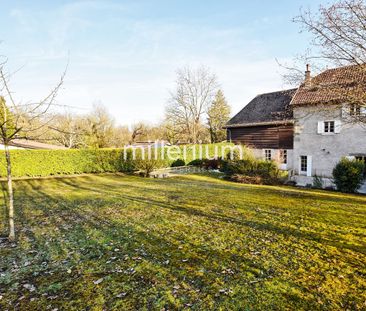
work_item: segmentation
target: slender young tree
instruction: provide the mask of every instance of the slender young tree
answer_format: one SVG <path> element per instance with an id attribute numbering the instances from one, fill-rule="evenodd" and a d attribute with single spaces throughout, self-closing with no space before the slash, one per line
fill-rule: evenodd
<path id="1" fill-rule="evenodd" d="M 15 241 L 14 199 L 12 175 L 12 164 L 10 148 L 13 140 L 17 138 L 29 138 L 34 131 L 38 131 L 49 124 L 51 120 L 47 117 L 47 113 L 54 103 L 57 94 L 63 82 L 66 70 L 62 75 L 60 80 L 46 97 L 34 103 L 27 104 L 23 104 L 15 100 L 9 86 L 9 82 L 11 75 L 6 73 L 4 66 L 7 63 L 5 62 L 0 65 L 0 107 L 1 111 L 0 130 L 0 140 L 4 147 L 4 153 L 6 161 L 7 177 L 7 185 L 8 197 L 7 201 L 9 232 L 8 237 L 9 241 Z"/>
<path id="2" fill-rule="evenodd" d="M 227 123 L 230 118 L 231 109 L 226 100 L 222 91 L 218 90 L 216 94 L 215 98 L 208 110 L 207 115 L 208 113 L 208 123 L 211 141 L 211 143 L 214 143 L 222 141 L 226 139 L 226 130 L 223 129 L 223 126 Z"/>

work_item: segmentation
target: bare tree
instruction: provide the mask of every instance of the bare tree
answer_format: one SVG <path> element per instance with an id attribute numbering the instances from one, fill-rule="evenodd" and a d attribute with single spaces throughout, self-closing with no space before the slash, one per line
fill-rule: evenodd
<path id="1" fill-rule="evenodd" d="M 294 18 L 294 22 L 299 23 L 303 30 L 312 34 L 311 47 L 312 53 L 307 58 L 324 60 L 338 66 L 349 65 L 364 65 L 366 62 L 366 3 L 362 0 L 340 0 L 329 6 L 320 6 L 318 13 L 313 13 L 309 10 L 301 10 L 300 15 Z"/>
<path id="2" fill-rule="evenodd" d="M 193 69 L 186 67 L 177 71 L 176 90 L 171 93 L 169 104 L 166 109 L 166 118 L 170 124 L 174 124 L 176 129 L 185 132 L 191 143 L 196 143 L 199 139 L 202 117 L 206 113 L 208 108 L 212 101 L 218 88 L 218 85 L 216 75 L 210 72 L 208 68 L 202 66 L 196 69 Z"/>
<path id="3" fill-rule="evenodd" d="M 339 0 L 329 5 L 321 5 L 318 11 L 314 12 L 307 10 L 300 10 L 300 14 L 294 18 L 294 22 L 299 24 L 302 31 L 311 34 L 312 38 L 309 45 L 309 49 L 302 54 L 296 56 L 293 65 L 280 64 L 286 70 L 283 76 L 284 80 L 289 84 L 293 84 L 300 85 L 304 83 L 309 87 L 320 90 L 325 90 L 332 99 L 333 106 L 343 107 L 344 102 L 349 105 L 349 110 L 347 120 L 348 122 L 366 124 L 366 3 L 362 0 Z M 338 67 L 350 65 L 354 66 L 342 76 L 338 76 L 333 78 L 327 77 L 327 83 L 323 83 L 322 79 L 311 78 L 308 84 L 304 79 L 303 71 L 306 63 L 311 63 L 313 72 L 321 72 L 329 65 Z M 320 106 L 313 106 L 312 113 L 321 108 Z M 301 63 L 301 67 L 297 66 Z"/>
<path id="4" fill-rule="evenodd" d="M 136 141 L 138 137 L 140 137 L 146 133 L 146 126 L 141 122 L 138 123 L 133 125 L 132 128 L 131 138 L 129 142 L 131 144 L 132 144 Z"/>
<path id="5" fill-rule="evenodd" d="M 47 127 L 53 131 L 49 138 L 66 147 L 70 149 L 73 148 L 77 148 L 86 146 L 85 138 L 86 132 L 86 123 L 84 118 L 74 115 L 70 113 L 66 113 L 62 114 L 57 114 L 54 118 L 54 122 Z"/>
<path id="6" fill-rule="evenodd" d="M 11 154 L 9 147 L 14 139 L 20 137 L 29 138 L 32 132 L 38 131 L 48 125 L 51 121 L 46 116 L 50 109 L 53 105 L 56 97 L 61 87 L 66 71 L 62 74 L 60 80 L 47 96 L 40 100 L 33 103 L 23 104 L 15 99 L 11 90 L 9 82 L 12 75 L 5 70 L 6 61 L 0 64 L 0 107 L 1 111 L 0 130 L 0 141 L 4 145 L 7 171 L 8 211 L 9 233 L 8 237 L 9 241 L 15 241 L 14 200 L 12 176 L 12 167 Z"/>
<path id="7" fill-rule="evenodd" d="M 93 110 L 86 118 L 87 122 L 87 127 L 88 145 L 94 147 L 99 148 L 103 148 L 110 147 L 112 139 L 113 139 L 114 121 L 113 117 L 112 117 L 104 106 L 100 104 L 95 104 Z"/>

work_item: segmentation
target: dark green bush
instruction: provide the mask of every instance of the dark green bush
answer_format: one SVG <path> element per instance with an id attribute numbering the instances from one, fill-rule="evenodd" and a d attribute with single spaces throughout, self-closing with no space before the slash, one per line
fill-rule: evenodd
<path id="1" fill-rule="evenodd" d="M 273 161 L 266 161 L 260 160 L 257 162 L 256 173 L 258 175 L 263 177 L 264 178 L 278 178 L 280 175 L 280 171 L 278 168 L 277 164 Z"/>
<path id="2" fill-rule="evenodd" d="M 171 167 L 176 167 L 185 166 L 185 161 L 181 159 L 179 159 L 175 160 L 173 163 L 172 161 Z"/>
<path id="3" fill-rule="evenodd" d="M 275 162 L 269 161 L 258 160 L 254 158 L 249 158 L 242 160 L 230 160 L 226 162 L 225 168 L 225 172 L 229 179 L 240 182 L 256 181 L 252 183 L 260 183 L 273 185 L 282 183 L 286 180 L 281 175 L 281 172 L 278 168 Z M 254 178 L 247 178 L 252 177 Z"/>
<path id="4" fill-rule="evenodd" d="M 189 165 L 201 167 L 203 167 L 203 160 L 201 159 L 196 159 L 191 161 L 187 164 Z"/>
<path id="5" fill-rule="evenodd" d="M 357 191 L 361 186 L 364 180 L 365 163 L 355 160 L 351 160 L 344 158 L 335 166 L 333 170 L 333 174 L 334 182 L 336 186 L 339 191 L 349 193 L 353 193 Z"/>
<path id="6" fill-rule="evenodd" d="M 221 169 L 223 165 L 223 160 L 220 158 L 216 159 L 207 159 L 203 160 L 203 167 L 206 169 L 210 169 L 214 170 L 217 169 Z"/>
<path id="7" fill-rule="evenodd" d="M 252 176 L 255 174 L 257 166 L 257 161 L 249 160 L 229 160 L 226 165 L 225 167 L 225 171 L 228 175 L 232 175 L 236 174 Z"/>

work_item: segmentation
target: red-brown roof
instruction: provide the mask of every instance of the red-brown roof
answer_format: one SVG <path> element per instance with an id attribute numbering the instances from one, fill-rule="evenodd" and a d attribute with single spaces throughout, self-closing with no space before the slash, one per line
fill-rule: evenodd
<path id="1" fill-rule="evenodd" d="M 327 70 L 312 78 L 310 84 L 302 84 L 294 96 L 291 103 L 293 105 L 315 104 L 337 102 L 350 100 L 354 100 L 356 98 L 364 98 L 366 95 L 366 66 L 358 66 L 355 65 L 351 66 L 341 67 Z"/>

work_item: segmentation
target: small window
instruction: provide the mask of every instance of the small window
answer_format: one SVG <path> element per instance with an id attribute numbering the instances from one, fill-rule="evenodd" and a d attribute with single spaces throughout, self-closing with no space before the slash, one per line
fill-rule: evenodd
<path id="1" fill-rule="evenodd" d="M 287 164 L 287 150 L 280 150 L 280 162 L 283 164 Z"/>
<path id="2" fill-rule="evenodd" d="M 350 115 L 353 116 L 360 116 L 361 114 L 361 109 L 360 105 L 354 104 L 353 103 L 350 107 Z"/>
<path id="3" fill-rule="evenodd" d="M 301 156 L 300 159 L 301 162 L 300 165 L 301 172 L 307 172 L 308 168 L 308 157 L 306 156 Z"/>
<path id="4" fill-rule="evenodd" d="M 272 150 L 270 149 L 266 149 L 265 152 L 265 160 L 267 161 L 271 161 L 272 159 Z"/>
<path id="5" fill-rule="evenodd" d="M 350 107 L 350 115 L 356 117 L 366 116 L 366 107 L 364 105 L 356 104 L 352 104 Z"/>
<path id="6" fill-rule="evenodd" d="M 324 132 L 327 133 L 334 133 L 335 131 L 335 121 L 325 121 L 324 124 Z"/>

